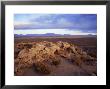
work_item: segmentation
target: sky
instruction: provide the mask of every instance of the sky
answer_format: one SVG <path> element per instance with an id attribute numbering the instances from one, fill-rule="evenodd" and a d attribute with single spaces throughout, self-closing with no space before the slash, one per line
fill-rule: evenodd
<path id="1" fill-rule="evenodd" d="M 85 35 L 89 34 L 96 35 L 97 31 L 97 15 L 95 14 L 14 14 L 14 34 L 24 34 L 22 35 L 31 34 L 44 34 L 49 33 L 62 34 L 79 35 Z"/>

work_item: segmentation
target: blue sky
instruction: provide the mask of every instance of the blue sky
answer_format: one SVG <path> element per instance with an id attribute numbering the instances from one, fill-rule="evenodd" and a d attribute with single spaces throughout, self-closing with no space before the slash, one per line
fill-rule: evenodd
<path id="1" fill-rule="evenodd" d="M 15 14 L 14 17 L 14 33 L 17 34 L 43 34 L 48 33 L 65 34 L 79 35 L 83 34 L 81 35 L 92 34 L 96 34 L 97 30 L 97 15 L 95 14 Z"/>

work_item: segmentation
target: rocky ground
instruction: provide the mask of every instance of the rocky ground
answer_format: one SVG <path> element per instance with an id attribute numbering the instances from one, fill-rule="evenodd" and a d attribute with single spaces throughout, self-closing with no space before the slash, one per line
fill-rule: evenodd
<path id="1" fill-rule="evenodd" d="M 30 76 L 43 75 L 60 76 L 96 76 L 97 74 L 97 60 L 96 56 L 92 56 L 87 53 L 89 52 L 87 52 L 78 46 L 77 45 L 66 42 L 61 41 L 53 42 L 45 41 L 41 41 L 39 42 L 20 42 L 15 45 L 15 49 L 16 48 L 14 53 L 15 57 L 14 64 L 15 65 L 14 69 L 15 75 L 20 76 Z"/>

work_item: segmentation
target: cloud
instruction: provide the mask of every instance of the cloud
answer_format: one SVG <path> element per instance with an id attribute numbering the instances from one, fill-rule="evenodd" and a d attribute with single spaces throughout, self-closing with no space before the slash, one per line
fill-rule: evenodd
<path id="1" fill-rule="evenodd" d="M 43 29 L 68 29 L 69 31 L 73 30 L 74 31 L 78 30 L 86 33 L 87 32 L 92 32 L 96 33 L 97 27 L 97 15 L 95 14 L 15 14 L 14 17 L 14 29 L 16 30 L 25 29 L 23 30 L 36 29 L 34 30 Z"/>
<path id="2" fill-rule="evenodd" d="M 68 28 L 73 26 L 74 25 L 73 22 L 69 21 L 68 20 L 64 18 L 59 18 L 61 19 L 58 19 L 55 25 L 56 27 L 63 28 Z"/>
<path id="3" fill-rule="evenodd" d="M 51 33 L 60 34 L 64 35 L 64 34 L 77 35 L 89 35 L 87 34 L 97 35 L 94 33 L 86 33 L 88 32 L 85 33 L 81 31 L 77 30 L 72 30 L 70 31 L 66 29 L 39 29 L 35 30 L 31 29 L 32 30 L 14 30 L 14 34 L 24 34 L 22 35 L 31 34 L 42 34 Z"/>
<path id="4" fill-rule="evenodd" d="M 15 21 L 14 25 L 15 29 L 41 29 L 39 28 L 43 29 L 41 28 L 46 29 L 44 28 L 48 29 L 52 29 L 59 28 L 63 29 L 66 28 L 74 26 L 73 25 L 73 23 L 72 23 L 66 19 L 65 18 L 61 18 L 57 19 L 54 23 L 54 19 L 50 19 L 46 18 L 48 19 L 45 18 L 41 19 L 39 18 L 37 19 L 35 20 L 37 21 L 29 21 L 21 22 L 23 21 L 19 22 L 21 21 Z M 40 19 L 40 21 L 38 20 Z"/>

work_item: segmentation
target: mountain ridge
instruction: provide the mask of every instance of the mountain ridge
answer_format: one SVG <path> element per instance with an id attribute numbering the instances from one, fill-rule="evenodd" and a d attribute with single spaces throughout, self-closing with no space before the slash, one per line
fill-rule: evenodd
<path id="1" fill-rule="evenodd" d="M 76 35 L 64 34 L 60 34 L 50 33 L 47 33 L 43 34 L 14 34 L 15 37 L 40 37 L 38 36 L 43 37 L 50 37 L 63 36 L 82 36 L 80 35 Z M 83 35 L 85 36 L 89 36 L 93 37 L 97 35 L 87 34 L 89 35 Z"/>

